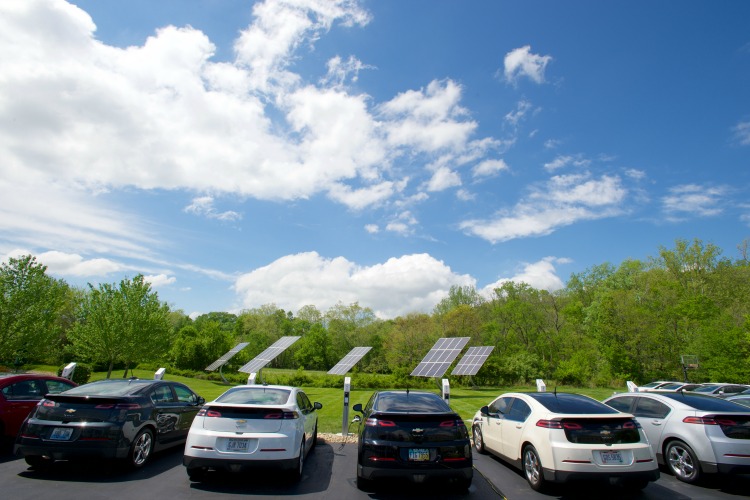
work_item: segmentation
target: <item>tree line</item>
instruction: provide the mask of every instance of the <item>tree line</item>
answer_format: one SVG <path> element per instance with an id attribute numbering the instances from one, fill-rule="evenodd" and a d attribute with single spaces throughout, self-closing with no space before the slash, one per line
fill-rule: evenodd
<path id="1" fill-rule="evenodd" d="M 237 313 L 213 312 L 193 318 L 161 301 L 141 274 L 116 283 L 76 288 L 48 275 L 45 267 L 31 255 L 9 259 L 0 269 L 0 363 L 10 366 L 33 362 L 64 363 L 72 360 L 89 363 L 108 372 L 150 362 L 177 369 L 199 371 L 240 342 L 250 343 L 223 368 L 224 373 L 234 371 L 283 336 L 302 337 L 271 363 L 275 367 L 327 371 L 354 347 L 371 345 L 372 349 L 352 370 L 356 372 L 390 374 L 404 380 L 439 337 L 470 337 L 469 346 L 493 345 L 495 349 L 471 383 L 479 385 L 521 384 L 540 378 L 559 384 L 585 386 L 621 386 L 627 379 L 642 383 L 657 379 L 683 379 L 682 355 L 695 355 L 700 367 L 689 372 L 690 381 L 726 381 L 750 383 L 750 270 L 746 242 L 739 246 L 739 259 L 722 258 L 719 247 L 696 240 L 677 240 L 673 249 L 659 248 L 658 254 L 645 260 L 626 260 L 618 266 L 604 263 L 572 275 L 563 289 L 551 293 L 520 282 L 506 282 L 486 298 L 471 286 L 454 286 L 430 314 L 417 312 L 386 320 L 377 318 L 371 309 L 356 304 L 338 304 L 324 312 L 309 304 L 294 313 L 269 304 Z"/>

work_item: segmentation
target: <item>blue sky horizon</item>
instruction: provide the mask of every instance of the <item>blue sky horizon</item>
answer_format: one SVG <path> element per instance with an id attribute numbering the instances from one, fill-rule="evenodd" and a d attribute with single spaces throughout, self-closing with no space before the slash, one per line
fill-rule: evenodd
<path id="1" fill-rule="evenodd" d="M 188 314 L 249 309 L 271 304 L 294 313 L 307 304 L 324 311 L 339 303 L 370 307 L 381 319 L 429 311 L 455 286 L 473 286 L 487 296 L 505 281 L 524 281 L 539 289 L 560 290 L 572 275 L 600 264 L 649 259 L 680 239 L 715 244 L 727 258 L 740 258 L 738 246 L 750 238 L 750 38 L 750 3 L 697 1 L 565 2 L 342 0 L 129 0 L 30 0 L 0 3 L 0 260 L 31 253 L 55 276 L 75 286 L 114 282 L 143 273 L 164 301 Z"/>

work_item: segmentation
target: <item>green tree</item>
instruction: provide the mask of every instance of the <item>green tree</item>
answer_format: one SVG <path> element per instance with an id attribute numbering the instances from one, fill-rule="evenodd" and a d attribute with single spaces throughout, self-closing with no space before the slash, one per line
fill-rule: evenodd
<path id="1" fill-rule="evenodd" d="M 69 336 L 72 350 L 79 356 L 96 363 L 105 363 L 108 367 L 107 379 L 109 378 L 115 363 L 121 362 L 125 364 L 126 370 L 138 362 L 160 360 L 167 352 L 172 340 L 170 319 L 168 305 L 159 301 L 157 293 L 152 291 L 142 275 L 138 275 L 132 279 L 123 279 L 118 287 L 112 284 L 100 284 L 97 289 L 91 285 L 81 305 L 79 320 Z"/>
<path id="2" fill-rule="evenodd" d="M 0 359 L 12 363 L 20 363 L 27 359 L 43 360 L 55 357 L 58 353 L 62 334 L 67 325 L 65 313 L 71 294 L 69 287 L 62 281 L 52 278 L 46 274 L 47 267 L 37 262 L 35 257 L 27 255 L 19 258 L 10 258 L 0 269 Z"/>

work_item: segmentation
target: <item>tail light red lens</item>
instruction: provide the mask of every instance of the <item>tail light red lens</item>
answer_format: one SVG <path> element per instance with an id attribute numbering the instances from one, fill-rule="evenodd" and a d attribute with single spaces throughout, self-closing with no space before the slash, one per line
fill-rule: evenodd
<path id="1" fill-rule="evenodd" d="M 374 418 L 368 418 L 365 423 L 366 426 L 375 427 L 394 427 L 396 426 L 395 422 L 387 420 L 382 420 Z"/>
<path id="2" fill-rule="evenodd" d="M 567 422 L 563 423 L 563 428 L 569 430 L 580 430 L 583 428 L 580 424 L 572 422 Z"/>
<path id="3" fill-rule="evenodd" d="M 682 422 L 686 423 L 704 425 L 718 425 L 718 422 L 712 417 L 685 417 Z"/>
<path id="4" fill-rule="evenodd" d="M 562 429 L 563 427 L 561 422 L 559 421 L 541 419 L 537 421 L 536 426 L 539 427 L 551 429 Z"/>
<path id="5" fill-rule="evenodd" d="M 217 418 L 222 416 L 222 414 L 218 411 L 206 408 L 202 408 L 197 414 L 196 416 L 201 417 L 217 417 Z"/>
<path id="6" fill-rule="evenodd" d="M 280 411 L 278 412 L 269 413 L 264 416 L 264 419 L 299 419 L 299 414 L 295 411 Z"/>
<path id="7" fill-rule="evenodd" d="M 47 407 L 53 407 L 57 404 L 53 401 L 45 399 L 43 399 L 37 404 L 39 405 Z"/>
<path id="8" fill-rule="evenodd" d="M 95 406 L 96 409 L 122 409 L 127 410 L 140 409 L 141 405 L 137 403 L 119 403 L 117 404 L 100 404 Z"/>

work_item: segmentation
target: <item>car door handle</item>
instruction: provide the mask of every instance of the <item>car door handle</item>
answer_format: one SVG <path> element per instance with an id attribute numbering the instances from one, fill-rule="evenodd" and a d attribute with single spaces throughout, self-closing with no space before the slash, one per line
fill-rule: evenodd
<path id="1" fill-rule="evenodd" d="M 659 426 L 663 423 L 662 422 L 658 420 L 654 420 L 650 423 L 652 423 L 652 425 Z"/>

